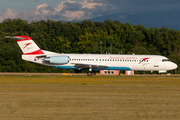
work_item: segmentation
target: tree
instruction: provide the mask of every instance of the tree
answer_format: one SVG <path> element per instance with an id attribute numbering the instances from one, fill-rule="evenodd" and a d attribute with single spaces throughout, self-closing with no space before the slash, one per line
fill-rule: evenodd
<path id="1" fill-rule="evenodd" d="M 152 28 L 154 27 L 148 29 L 141 25 L 134 26 L 129 23 L 120 23 L 119 21 L 115 21 L 107 20 L 103 22 L 93 22 L 90 20 L 84 20 L 80 22 L 69 22 L 63 23 L 60 21 L 46 20 L 48 21 L 43 20 L 29 23 L 27 21 L 19 19 L 8 19 L 0 23 L 0 60 L 1 62 L 0 67 L 0 71 L 5 72 L 23 72 L 21 71 L 30 72 L 60 72 L 65 71 L 56 68 L 52 68 L 36 64 L 33 64 L 22 60 L 21 58 L 22 52 L 15 41 L 3 38 L 5 36 L 28 35 L 34 40 L 41 49 L 57 52 L 70 53 L 101 53 L 101 41 L 102 43 L 102 50 L 103 54 L 107 52 L 114 54 L 122 53 L 133 54 L 131 53 L 140 54 L 147 54 L 164 55 L 168 57 L 173 61 L 179 65 L 180 65 L 179 54 L 180 56 L 180 31 L 171 29 L 168 29 L 164 27 L 160 29 L 158 28 Z"/>

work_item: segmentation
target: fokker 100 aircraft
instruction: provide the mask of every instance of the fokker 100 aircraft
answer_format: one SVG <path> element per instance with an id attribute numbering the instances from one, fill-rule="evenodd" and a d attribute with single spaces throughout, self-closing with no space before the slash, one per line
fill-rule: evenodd
<path id="1" fill-rule="evenodd" d="M 8 38 L 15 39 L 20 47 L 23 53 L 22 58 L 24 60 L 36 63 L 45 65 L 62 69 L 86 70 L 90 71 L 87 74 L 88 76 L 95 75 L 94 71 L 99 70 L 123 70 L 144 71 L 158 71 L 159 73 L 163 73 L 169 70 L 173 70 L 177 68 L 176 64 L 172 62 L 166 57 L 158 55 L 133 55 L 113 54 L 61 54 L 44 50 L 41 50 L 31 38 L 27 36 L 21 35 L 23 36 L 5 37 Z"/>

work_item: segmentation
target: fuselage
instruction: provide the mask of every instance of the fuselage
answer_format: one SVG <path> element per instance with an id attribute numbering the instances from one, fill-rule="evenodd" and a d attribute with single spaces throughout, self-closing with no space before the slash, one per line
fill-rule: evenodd
<path id="1" fill-rule="evenodd" d="M 93 74 L 95 74 L 96 73 L 91 71 L 100 70 L 125 70 L 146 71 L 159 71 L 159 73 L 165 72 L 168 70 L 173 70 L 177 68 L 176 64 L 172 62 L 166 57 L 158 55 L 130 55 L 116 54 L 118 55 L 112 54 L 61 54 L 44 50 L 41 50 L 36 44 L 29 36 L 21 35 L 22 36 L 6 37 L 7 38 L 15 39 L 23 53 L 22 58 L 24 60 L 36 63 L 45 65 L 62 69 L 67 69 L 84 70 L 88 70 L 90 71 L 86 74 L 89 76 Z"/>
<path id="2" fill-rule="evenodd" d="M 110 54 L 62 54 L 52 53 L 45 57 L 61 56 L 68 56 L 68 62 L 67 64 L 49 63 L 44 62 L 44 57 L 40 57 L 38 58 L 37 56 L 31 57 L 26 58 L 26 55 L 23 55 L 22 59 L 27 60 L 33 62 L 59 68 L 62 69 L 78 69 L 76 70 L 87 69 L 85 68 L 76 66 L 80 64 L 81 64 L 89 66 L 88 68 L 92 68 L 92 70 L 126 70 L 145 71 L 160 71 L 165 72 L 169 70 L 172 70 L 177 68 L 177 65 L 169 60 L 168 58 L 163 56 L 157 55 L 130 55 L 116 54 L 118 55 Z M 30 60 L 28 58 L 35 58 Z M 96 66 L 98 67 L 93 67 Z"/>

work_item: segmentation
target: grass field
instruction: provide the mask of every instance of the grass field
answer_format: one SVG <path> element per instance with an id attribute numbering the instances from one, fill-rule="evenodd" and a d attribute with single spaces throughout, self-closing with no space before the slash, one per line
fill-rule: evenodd
<path id="1" fill-rule="evenodd" d="M 84 76 L 58 76 L 54 75 L 50 76 L 41 75 L 31 76 L 17 75 L 13 76 L 9 75 L 0 76 L 0 119 L 11 119 L 15 120 L 24 119 L 33 119 L 61 120 L 65 119 L 82 120 L 86 119 L 93 120 L 100 120 L 100 119 L 104 120 L 108 119 L 113 120 L 178 120 L 180 119 L 180 77 L 168 77 L 164 76 L 160 77 L 152 76 L 97 76 L 90 77 Z"/>

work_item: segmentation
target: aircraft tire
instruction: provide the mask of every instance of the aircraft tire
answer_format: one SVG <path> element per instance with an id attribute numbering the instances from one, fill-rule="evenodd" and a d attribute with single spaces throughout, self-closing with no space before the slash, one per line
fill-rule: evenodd
<path id="1" fill-rule="evenodd" d="M 157 73 L 157 76 L 161 76 L 160 72 L 158 75 Z"/>
<path id="2" fill-rule="evenodd" d="M 88 72 L 87 75 L 88 76 L 92 76 L 92 72 Z"/>
<path id="3" fill-rule="evenodd" d="M 96 72 L 92 72 L 92 75 L 96 75 Z"/>

